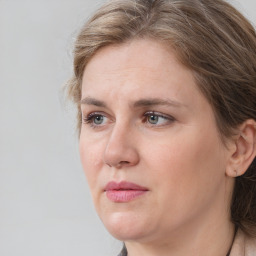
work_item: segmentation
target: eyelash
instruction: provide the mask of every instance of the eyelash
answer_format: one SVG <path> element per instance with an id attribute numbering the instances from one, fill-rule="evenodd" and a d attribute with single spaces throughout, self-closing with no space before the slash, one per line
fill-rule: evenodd
<path id="1" fill-rule="evenodd" d="M 159 118 L 163 118 L 169 124 L 175 121 L 175 118 L 171 116 L 162 114 L 154 111 L 149 111 L 145 113 L 144 112 L 143 117 L 144 117 L 142 121 L 143 123 L 147 123 L 148 125 L 152 127 L 156 127 L 161 126 L 161 125 L 154 124 L 150 123 L 148 120 L 149 117 L 152 116 Z M 94 122 L 94 118 L 99 117 L 107 118 L 105 115 L 100 112 L 93 112 L 91 113 L 85 117 L 83 117 L 83 121 L 85 124 L 89 124 L 92 128 L 98 128 L 104 125 L 100 124 L 95 124 Z M 163 126 L 165 126 L 166 125 L 162 125 Z"/>
<path id="2" fill-rule="evenodd" d="M 144 119 L 143 122 L 148 124 L 150 126 L 160 126 L 162 125 L 153 124 L 148 121 L 148 118 L 153 116 L 155 117 L 164 119 L 166 123 L 167 122 L 169 124 L 175 121 L 175 120 L 172 116 L 166 115 L 164 115 L 158 112 L 152 111 L 148 111 L 150 112 L 146 112 L 143 116 L 145 117 L 145 121 Z M 164 126 L 163 124 L 162 126 Z"/>
<path id="3" fill-rule="evenodd" d="M 93 119 L 97 117 L 106 117 L 106 116 L 99 112 L 93 112 L 91 113 L 85 117 L 83 117 L 83 121 L 85 124 L 89 124 L 91 127 L 95 128 L 100 126 L 102 125 L 98 125 L 93 123 Z"/>

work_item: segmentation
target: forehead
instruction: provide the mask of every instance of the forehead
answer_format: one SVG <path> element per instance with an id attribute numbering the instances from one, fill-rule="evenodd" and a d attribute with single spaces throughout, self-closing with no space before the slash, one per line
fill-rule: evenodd
<path id="1" fill-rule="evenodd" d="M 164 85 L 182 83 L 188 83 L 196 84 L 192 72 L 177 61 L 176 54 L 171 48 L 160 42 L 154 40 L 144 39 L 137 40 L 133 40 L 123 44 L 106 46 L 96 52 L 87 65 L 84 71 L 82 84 L 84 89 L 92 89 L 92 83 L 95 90 L 95 85 L 100 85 L 103 90 L 109 82 L 117 82 L 120 88 L 123 84 L 127 84 L 130 80 L 131 83 L 135 82 L 139 88 L 140 83 L 153 84 L 159 87 L 160 84 Z"/>
<path id="2" fill-rule="evenodd" d="M 162 42 L 150 39 L 134 39 L 120 44 L 112 44 L 99 49 L 96 52 L 87 65 L 85 71 L 87 70 L 89 66 L 94 64 L 100 57 L 102 61 L 109 61 L 109 65 L 104 67 L 112 69 L 117 60 L 121 62 L 125 63 L 125 65 L 129 67 L 134 65 L 134 61 L 136 58 L 136 63 L 145 65 L 145 58 L 147 61 L 147 68 L 158 65 L 160 61 L 163 62 L 163 56 L 167 55 L 170 57 L 168 61 L 171 61 L 175 55 L 174 51 L 172 49 Z M 111 60 L 108 58 L 111 56 Z"/>

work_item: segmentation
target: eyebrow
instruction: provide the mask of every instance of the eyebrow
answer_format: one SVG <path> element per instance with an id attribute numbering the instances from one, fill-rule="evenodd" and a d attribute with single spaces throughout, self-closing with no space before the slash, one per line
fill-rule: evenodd
<path id="1" fill-rule="evenodd" d="M 81 104 L 92 105 L 100 107 L 107 107 L 107 106 L 104 102 L 91 97 L 87 97 L 83 99 L 80 101 Z"/>
<path id="2" fill-rule="evenodd" d="M 133 106 L 136 107 L 142 107 L 155 106 L 162 105 L 176 107 L 180 107 L 185 106 L 185 105 L 177 101 L 168 99 L 153 98 L 150 98 L 146 99 L 142 99 L 135 102 L 134 102 Z"/>
<path id="3" fill-rule="evenodd" d="M 148 107 L 162 105 L 174 107 L 184 107 L 185 105 L 177 101 L 168 99 L 154 98 L 144 98 L 146 99 L 141 99 L 132 103 L 132 105 L 134 108 L 143 107 Z M 92 105 L 100 107 L 107 107 L 107 104 L 103 101 L 90 97 L 86 97 L 80 101 L 81 104 Z"/>

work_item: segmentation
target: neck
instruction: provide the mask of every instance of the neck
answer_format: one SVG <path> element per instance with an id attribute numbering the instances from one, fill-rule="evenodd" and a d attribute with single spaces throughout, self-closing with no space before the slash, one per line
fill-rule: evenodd
<path id="1" fill-rule="evenodd" d="M 143 242 L 137 241 L 128 241 L 125 243 L 128 251 L 128 256 L 137 256 L 141 255 L 154 256 L 158 255 L 163 256 L 167 256 L 171 255 L 180 256 L 188 255 L 193 256 L 227 256 L 234 238 L 235 229 L 234 225 L 231 223 L 228 211 L 216 215 L 216 211 L 213 217 L 203 219 L 203 215 L 197 223 L 195 222 L 188 223 L 183 229 L 180 228 L 172 233 L 166 234 L 158 240 L 144 241 Z"/>
<path id="2" fill-rule="evenodd" d="M 230 250 L 233 240 L 235 231 L 234 227 L 231 223 L 230 226 L 226 230 L 226 232 L 219 233 L 216 229 L 214 233 L 209 231 L 203 234 L 199 232 L 194 232 L 194 234 L 184 236 L 177 241 L 177 237 L 175 239 L 166 239 L 157 244 L 155 243 L 148 244 L 144 243 L 132 243 L 127 242 L 126 245 L 128 253 L 128 256 L 137 256 L 141 255 L 154 256 L 158 255 L 165 256 L 173 255 L 178 256 L 190 255 L 191 256 L 227 256 Z"/>

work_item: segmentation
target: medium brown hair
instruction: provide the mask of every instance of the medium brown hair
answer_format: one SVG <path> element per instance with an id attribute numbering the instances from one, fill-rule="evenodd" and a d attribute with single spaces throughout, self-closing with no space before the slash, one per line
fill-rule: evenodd
<path id="1" fill-rule="evenodd" d="M 80 101 L 81 97 L 81 83 L 84 70 L 89 60 L 100 48 L 112 44 L 120 44 L 136 38 L 149 38 L 167 44 L 170 48 L 174 49 L 179 61 L 193 72 L 199 88 L 213 108 L 219 133 L 224 143 L 226 139 L 233 135 L 239 125 L 248 119 L 256 119 L 256 34 L 254 28 L 245 17 L 229 4 L 222 0 L 116 0 L 112 0 L 99 9 L 89 21 L 83 26 L 75 44 L 74 55 L 74 75 L 68 84 L 68 94 L 77 105 L 78 111 L 78 129 L 80 133 L 81 119 Z M 250 235 L 256 235 L 256 161 L 254 161 L 244 175 L 236 178 L 231 207 L 232 222 L 237 226 Z"/>

